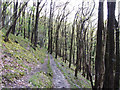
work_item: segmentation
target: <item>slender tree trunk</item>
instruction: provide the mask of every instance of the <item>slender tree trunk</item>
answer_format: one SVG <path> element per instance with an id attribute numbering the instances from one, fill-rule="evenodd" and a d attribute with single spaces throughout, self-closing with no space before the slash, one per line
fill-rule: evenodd
<path id="1" fill-rule="evenodd" d="M 65 46 L 64 43 L 63 41 L 63 63 L 65 59 L 65 55 L 64 52 L 65 52 L 64 47 Z"/>
<path id="2" fill-rule="evenodd" d="M 79 65 L 80 59 L 79 61 L 80 55 L 80 50 L 81 46 L 78 45 L 80 45 L 79 42 L 80 42 L 79 39 L 80 39 L 79 36 L 79 31 L 80 27 L 81 26 L 77 25 L 77 38 L 76 36 L 77 44 L 77 51 L 76 58 L 77 56 L 76 60 L 76 64 L 75 73 L 75 77 L 77 77 L 78 69 L 79 69 Z M 79 47 L 80 47 L 80 48 L 79 49 Z"/>
<path id="3" fill-rule="evenodd" d="M 71 67 L 71 63 L 72 53 L 73 42 L 74 30 L 74 24 L 72 27 L 72 32 L 71 43 L 70 50 L 70 54 L 69 65 L 69 69 Z"/>
<path id="4" fill-rule="evenodd" d="M 0 15 L 1 17 L 2 15 L 2 8 L 1 10 L 2 6 L 1 8 L 2 4 L 2 0 L 0 0 Z M 1 23 L 2 19 L 0 16 L 0 26 L 1 28 L 2 25 L 2 21 Z"/>
<path id="5" fill-rule="evenodd" d="M 85 62 L 86 62 L 86 55 L 85 55 L 86 54 L 86 50 L 85 49 L 86 48 L 86 45 L 85 45 L 85 36 L 84 36 L 84 39 L 81 42 L 82 43 L 82 50 L 83 50 L 83 73 L 82 74 L 85 77 Z M 85 35 L 85 34 L 84 34 Z"/>
<path id="6" fill-rule="evenodd" d="M 68 57 L 67 56 L 67 37 L 66 24 L 66 20 L 65 23 L 65 31 L 64 29 L 65 33 L 65 64 L 66 62 Z"/>
<path id="7" fill-rule="evenodd" d="M 6 26 L 5 25 L 6 12 L 6 4 L 8 3 L 3 1 L 3 5 L 2 16 L 2 27 Z"/>
<path id="8" fill-rule="evenodd" d="M 93 41 L 93 30 L 90 35 L 91 40 L 90 43 L 90 50 L 88 51 L 90 51 L 89 64 L 90 68 L 89 66 L 90 73 L 92 70 L 91 69 L 92 57 L 92 53 Z"/>
<path id="9" fill-rule="evenodd" d="M 45 11 L 44 24 L 44 28 L 45 32 L 44 37 L 45 35 L 44 43 L 45 49 L 46 47 L 46 42 L 47 34 L 47 30 L 46 25 L 47 27 L 46 23 L 47 25 L 46 21 L 46 17 L 47 13 L 46 14 L 47 8 Z M 53 46 L 54 46 L 54 45 L 53 44 Z"/>
<path id="10" fill-rule="evenodd" d="M 34 12 L 33 10 L 32 17 L 32 28 L 31 39 L 31 43 L 33 43 L 34 31 Z"/>
<path id="11" fill-rule="evenodd" d="M 37 46 L 37 45 L 38 33 L 37 35 L 38 30 L 36 29 L 38 29 L 38 25 L 39 13 L 39 7 L 40 3 L 39 0 L 38 0 L 37 4 L 36 13 L 36 17 L 34 30 L 34 40 L 35 38 L 34 46 L 34 50 Z"/>
<path id="12" fill-rule="evenodd" d="M 25 13 L 25 7 L 23 12 L 24 24 L 24 40 L 26 37 L 26 26 L 25 23 L 26 25 Z"/>
<path id="13" fill-rule="evenodd" d="M 74 38 L 74 44 L 73 55 L 73 63 L 75 66 L 75 52 L 76 54 L 75 50 L 75 46 L 76 48 L 75 43 L 75 36 Z"/>
<path id="14" fill-rule="evenodd" d="M 60 23 L 57 27 L 56 32 L 56 49 L 55 53 L 56 51 L 55 57 L 57 60 L 58 52 L 58 41 L 59 33 Z"/>
<path id="15" fill-rule="evenodd" d="M 51 0 L 50 8 L 50 12 L 49 25 L 50 38 L 48 39 L 50 39 L 49 42 L 50 45 L 48 46 L 50 46 L 49 49 L 50 54 L 52 54 L 52 48 L 53 36 L 53 19 L 52 15 L 53 13 L 53 9 L 52 4 L 53 6 L 53 1 Z"/>
<path id="16" fill-rule="evenodd" d="M 62 53 L 62 42 L 60 42 L 60 49 L 59 56 L 61 57 L 62 56 L 61 51 Z"/>
<path id="17" fill-rule="evenodd" d="M 30 39 L 30 31 L 31 19 L 31 14 L 33 13 L 30 13 L 28 23 L 28 39 Z"/>
<path id="18" fill-rule="evenodd" d="M 52 53 L 52 32 L 53 34 L 52 30 L 53 32 L 52 27 L 53 27 L 52 24 L 53 26 L 52 21 L 52 16 L 53 10 L 52 9 L 53 1 L 51 0 L 50 6 L 50 10 L 49 23 L 48 30 L 49 28 L 48 33 L 48 53 L 49 51 L 51 55 Z"/>
<path id="19" fill-rule="evenodd" d="M 90 69 L 89 67 L 90 72 L 91 70 L 91 64 L 89 59 L 90 55 L 89 50 L 89 33 L 88 35 L 89 31 L 87 34 L 87 38 L 86 43 L 87 50 L 86 54 L 87 52 L 86 56 L 86 60 L 89 64 Z M 89 73 L 86 69 L 87 74 L 87 78 L 89 81 Z M 87 67 L 87 66 L 86 65 L 86 67 Z"/>
<path id="20" fill-rule="evenodd" d="M 48 30 L 48 52 L 50 52 L 50 40 L 51 42 L 50 37 L 50 30 Z"/>
<path id="21" fill-rule="evenodd" d="M 52 25 L 54 26 L 53 31 L 54 35 L 53 36 L 53 52 L 55 52 L 55 34 L 56 28 L 56 24 Z"/>
<path id="22" fill-rule="evenodd" d="M 23 21 L 21 21 L 21 14 L 19 18 L 19 30 L 18 30 L 18 33 L 16 34 L 17 37 L 20 34 L 20 31 L 22 31 L 21 25 L 22 26 L 22 23 Z M 21 7 L 21 1 L 19 7 Z M 21 35 L 22 35 L 22 32 L 21 32 Z M 23 19 L 22 20 L 23 20 Z"/>

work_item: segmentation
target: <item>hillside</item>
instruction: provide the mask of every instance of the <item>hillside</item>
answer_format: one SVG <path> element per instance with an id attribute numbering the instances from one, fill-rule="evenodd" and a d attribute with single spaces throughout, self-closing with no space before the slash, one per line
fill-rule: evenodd
<path id="1" fill-rule="evenodd" d="M 47 53 L 47 50 L 44 48 L 40 48 L 39 45 L 35 51 L 32 46 L 32 45 L 27 39 L 23 39 L 23 37 L 19 36 L 15 36 L 11 34 L 10 35 L 9 42 L 4 42 L 4 33 L 0 31 L 0 42 L 1 51 L 0 55 L 1 59 L 0 60 L 2 68 L 2 80 L 1 84 L 2 88 L 14 87 L 15 88 L 23 88 L 21 87 L 28 88 L 36 88 L 34 87 L 41 88 L 66 88 L 68 83 L 69 83 L 69 88 L 91 88 L 90 82 L 83 77 L 80 73 L 78 74 L 79 78 L 74 78 L 76 77 L 72 74 L 74 73 L 73 68 L 75 68 L 73 65 L 72 68 L 69 69 L 67 63 L 62 63 L 62 60 L 59 56 L 59 59 L 54 59 L 51 55 L 50 57 Z M 55 63 L 54 61 L 55 60 Z M 55 74 L 56 73 L 58 74 Z M 65 82 L 67 83 L 64 83 Z"/>
<path id="2" fill-rule="evenodd" d="M 23 38 L 19 36 L 17 37 L 11 34 L 9 40 L 9 42 L 5 42 L 3 41 L 4 37 L 3 38 L 4 34 L 0 31 L 0 38 L 1 54 L 0 54 L 2 66 L 2 87 L 6 86 L 9 87 L 13 86 L 16 87 L 47 87 L 51 87 L 51 81 L 50 77 L 47 74 L 43 73 L 49 69 L 46 68 L 45 70 L 43 69 L 44 63 L 48 63 L 43 60 L 48 59 L 48 55 L 45 53 L 47 52 L 46 49 L 42 48 L 39 48 L 39 45 L 38 48 L 37 47 L 36 51 L 30 46 L 32 46 L 28 40 Z M 40 81 L 37 82 L 38 78 L 40 78 Z M 44 79 L 41 79 L 42 78 Z"/>

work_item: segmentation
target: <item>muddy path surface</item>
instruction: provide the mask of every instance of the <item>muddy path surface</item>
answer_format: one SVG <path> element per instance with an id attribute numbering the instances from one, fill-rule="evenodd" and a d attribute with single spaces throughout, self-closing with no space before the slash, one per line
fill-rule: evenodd
<path id="1" fill-rule="evenodd" d="M 50 65 L 52 69 L 53 73 L 53 81 L 52 79 L 53 83 L 53 88 L 70 88 L 70 84 L 68 82 L 65 78 L 61 71 L 59 70 L 51 54 L 50 56 Z"/>

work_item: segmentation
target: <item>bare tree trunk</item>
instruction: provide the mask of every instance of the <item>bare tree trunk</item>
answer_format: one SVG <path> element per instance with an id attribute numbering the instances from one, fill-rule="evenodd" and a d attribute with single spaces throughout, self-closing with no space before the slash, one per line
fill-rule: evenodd
<path id="1" fill-rule="evenodd" d="M 63 40 L 63 56 L 62 54 L 63 58 L 63 63 L 65 60 L 65 42 Z M 63 28 L 63 36 L 64 38 L 64 33 L 65 33 Z"/>
<path id="2" fill-rule="evenodd" d="M 33 43 L 34 31 L 34 9 L 32 12 L 32 28 L 31 39 L 31 43 Z M 33 2 L 33 6 L 34 8 L 34 4 Z"/>
<path id="3" fill-rule="evenodd" d="M 115 18 L 116 33 L 116 62 L 115 75 L 114 88 L 114 90 L 118 90 L 120 87 L 119 87 L 120 73 L 120 67 L 119 54 L 119 30 L 118 23 Z"/>
<path id="4" fill-rule="evenodd" d="M 17 37 L 20 33 L 21 30 L 21 37 L 22 35 L 22 30 L 21 25 L 22 27 L 23 18 L 21 22 L 21 16 L 20 14 L 19 23 L 19 30 L 17 34 L 16 35 Z M 20 8 L 21 6 L 21 1 L 19 6 Z"/>
<path id="5" fill-rule="evenodd" d="M 72 53 L 73 42 L 74 30 L 74 23 L 72 26 L 72 32 L 71 43 L 70 50 L 70 54 L 69 65 L 69 69 L 71 67 L 71 63 Z"/>
<path id="6" fill-rule="evenodd" d="M 103 54 L 102 49 L 102 30 L 104 30 L 103 16 L 103 2 L 99 2 L 99 6 L 98 17 L 98 25 L 97 36 L 97 40 L 96 53 L 95 67 L 95 88 L 98 89 L 103 88 L 101 87 L 102 81 L 101 82 L 102 79 L 102 75 L 103 77 L 102 70 L 102 66 L 103 68 L 102 62 L 103 58 L 102 60 L 103 55 L 102 57 Z"/>
<path id="7" fill-rule="evenodd" d="M 85 48 L 86 50 L 85 39 L 85 34 L 84 32 L 84 37 L 82 41 L 81 40 L 82 45 L 83 55 L 83 74 L 82 74 L 85 78 L 85 68 L 86 64 L 85 66 L 86 58 L 86 52 Z M 81 28 L 81 30 L 82 30 L 82 29 Z"/>
<path id="8" fill-rule="evenodd" d="M 25 29 L 26 25 L 25 27 L 26 22 L 25 15 L 25 7 L 23 12 L 24 24 L 24 40 L 26 37 L 26 27 Z"/>
<path id="9" fill-rule="evenodd" d="M 65 64 L 67 60 L 67 37 L 66 24 L 66 20 L 65 22 L 65 31 L 64 29 L 65 33 Z"/>
<path id="10" fill-rule="evenodd" d="M 7 2 L 4 2 L 3 0 L 3 4 L 2 17 L 2 27 L 6 26 L 5 25 L 6 12 L 6 8 Z"/>
<path id="11" fill-rule="evenodd" d="M 1 8 L 2 4 L 2 1 L 0 0 L 0 15 L 1 17 L 2 15 L 2 8 L 1 10 L 2 6 Z M 2 21 L 1 23 L 2 19 L 0 16 L 0 18 L 0 29 L 2 25 Z"/>
<path id="12" fill-rule="evenodd" d="M 89 58 L 90 57 L 89 48 L 89 39 L 88 35 L 89 37 L 89 32 L 87 32 L 87 34 L 86 39 L 87 37 L 86 42 L 86 49 L 87 47 L 86 51 L 87 49 L 86 56 L 86 60 L 89 64 L 89 66 L 90 68 L 89 68 L 91 72 L 91 65 Z M 89 71 L 88 73 L 86 68 L 87 76 L 88 81 L 89 79 Z M 87 66 L 86 67 L 87 69 Z"/>
<path id="13" fill-rule="evenodd" d="M 18 21 L 14 19 L 17 17 L 17 12 L 18 4 L 18 0 L 15 2 L 14 3 L 14 10 L 13 11 L 14 15 L 13 19 L 14 25 L 12 27 L 12 32 L 10 33 L 15 34 L 16 21 Z"/>
<path id="14" fill-rule="evenodd" d="M 31 19 L 32 11 L 29 16 L 28 25 L 28 39 L 30 39 L 30 29 L 31 31 L 30 27 L 31 23 Z"/>
<path id="15" fill-rule="evenodd" d="M 76 41 L 77 39 L 76 43 L 77 41 L 77 51 L 76 58 L 77 56 L 76 62 L 75 75 L 76 78 L 77 76 L 78 71 L 79 67 L 80 57 L 80 50 L 81 46 L 78 45 L 80 45 L 79 42 L 79 38 L 80 40 L 79 35 L 79 31 L 80 27 L 81 26 L 77 25 L 77 34 Z M 79 49 L 79 47 L 80 47 L 80 48 Z"/>
<path id="16" fill-rule="evenodd" d="M 90 50 L 89 48 L 90 53 L 89 62 L 89 67 L 90 73 L 92 71 L 91 67 L 92 68 L 91 66 L 92 62 L 92 53 L 93 41 L 93 30 L 90 34 L 90 39 L 91 37 L 90 44 Z"/>
<path id="17" fill-rule="evenodd" d="M 53 1 L 51 0 L 50 8 L 50 12 L 49 23 L 49 29 L 48 27 L 49 31 L 49 39 L 48 37 L 49 41 L 48 45 L 49 43 L 48 47 L 49 45 L 49 50 L 47 50 L 51 53 L 49 54 L 52 54 L 52 44 L 53 40 L 51 39 L 53 39 L 52 35 L 53 37 L 52 33 L 53 35 L 53 16 L 52 18 L 53 14 L 53 9 L 52 4 L 53 6 Z"/>
<path id="18" fill-rule="evenodd" d="M 45 40 L 44 38 L 44 43 L 45 49 L 47 45 L 46 46 L 46 41 L 47 35 L 46 37 L 47 32 L 47 28 L 45 27 L 47 27 L 46 23 L 47 25 L 46 19 L 47 21 L 46 17 L 47 19 L 46 15 L 47 15 L 46 11 L 47 13 L 47 8 L 45 11 L 44 21 L 44 25 L 45 35 L 44 33 Z M 53 46 L 54 46 L 54 45 L 53 44 Z"/>
<path id="19" fill-rule="evenodd" d="M 38 30 L 36 29 L 38 29 L 38 25 L 39 13 L 39 7 L 40 3 L 39 0 L 37 2 L 36 15 L 35 25 L 34 30 L 34 41 L 35 39 L 34 46 L 34 50 L 37 46 L 37 45 L 38 33 L 37 35 Z"/>
<path id="20" fill-rule="evenodd" d="M 107 40 L 108 44 L 106 45 L 109 45 L 105 48 L 108 48 L 108 54 L 107 52 L 108 56 L 108 59 L 105 60 L 105 76 L 104 80 L 103 89 L 108 88 L 112 88 L 113 90 L 114 86 L 114 78 L 113 74 L 114 60 L 115 56 L 114 58 L 114 32 L 115 18 L 115 6 L 116 2 L 109 2 L 108 0 L 107 4 L 108 2 L 108 27 L 107 25 L 108 29 L 108 42 Z"/>
<path id="21" fill-rule="evenodd" d="M 73 63 L 75 66 L 75 54 L 76 56 L 75 52 L 76 54 L 75 49 L 76 45 L 75 44 L 75 36 L 74 39 L 74 44 L 73 55 Z"/>

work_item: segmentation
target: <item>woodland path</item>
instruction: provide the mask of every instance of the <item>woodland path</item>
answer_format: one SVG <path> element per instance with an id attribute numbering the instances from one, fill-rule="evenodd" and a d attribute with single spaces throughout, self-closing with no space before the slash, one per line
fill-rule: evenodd
<path id="1" fill-rule="evenodd" d="M 51 54 L 50 57 L 50 63 L 53 73 L 53 81 L 52 79 L 53 83 L 53 88 L 70 88 L 70 84 L 68 82 L 65 78 L 61 71 L 59 70 Z"/>
<path id="2" fill-rule="evenodd" d="M 8 88 L 12 88 L 10 87 L 15 88 L 27 88 L 34 87 L 34 84 L 33 86 L 30 82 L 29 84 L 29 79 L 36 73 L 42 71 L 45 73 L 47 73 L 47 68 L 48 58 L 48 54 L 46 54 L 46 57 L 44 61 L 44 64 L 39 63 L 36 67 L 35 65 L 35 68 L 26 74 L 26 75 L 19 79 L 11 83 L 5 83 L 7 84 L 3 87 Z M 52 69 L 53 73 L 53 80 L 52 78 L 53 86 L 52 84 L 53 88 L 70 88 L 70 85 L 62 73 L 58 68 L 51 54 L 50 56 L 50 65 Z M 3 79 L 5 79 L 4 77 Z M 7 81 L 6 79 L 5 81 Z"/>

